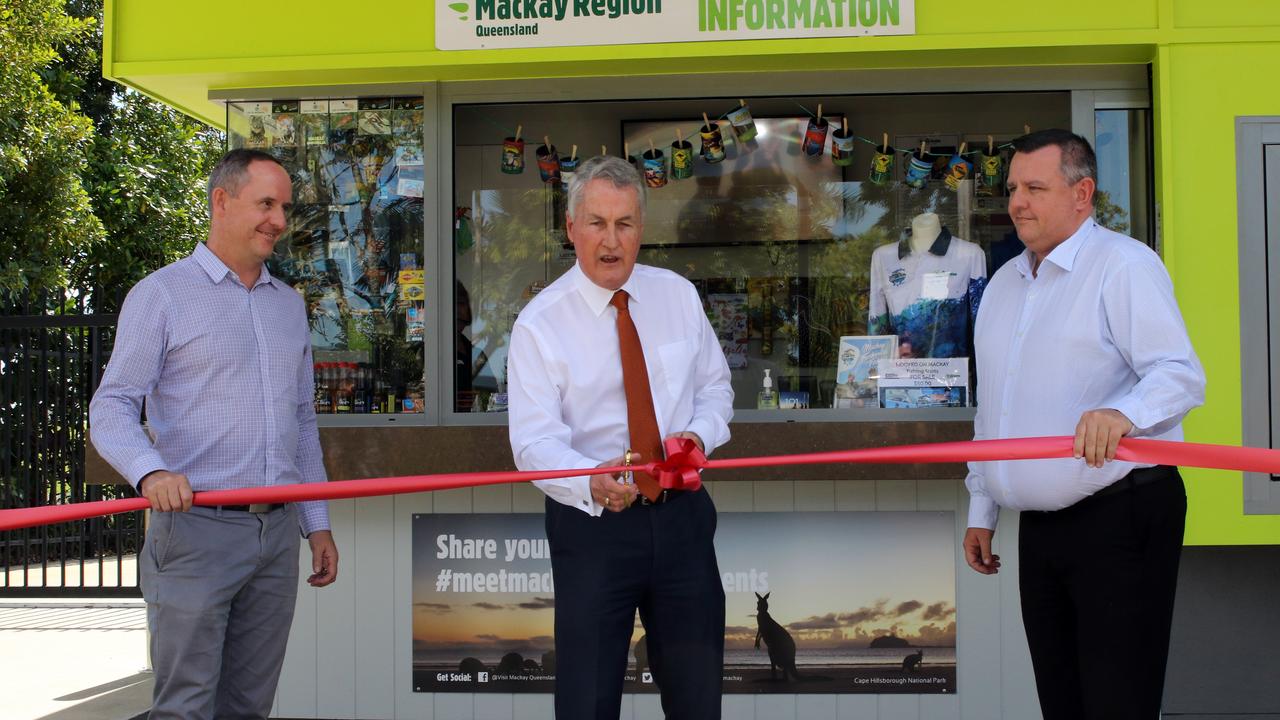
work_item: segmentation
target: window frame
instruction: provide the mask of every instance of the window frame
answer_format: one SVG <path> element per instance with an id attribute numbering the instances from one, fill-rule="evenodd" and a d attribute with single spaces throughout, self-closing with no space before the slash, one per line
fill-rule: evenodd
<path id="1" fill-rule="evenodd" d="M 1267 179 L 1280 186 L 1280 116 L 1236 117 L 1235 127 L 1238 205 L 1239 300 L 1240 320 L 1242 444 L 1251 447 L 1274 448 L 1275 435 L 1280 424 L 1280 375 L 1271 362 L 1280 352 L 1280 337 L 1271 336 L 1272 325 L 1280 314 L 1280 292 L 1273 291 L 1268 299 L 1268 284 L 1280 282 L 1280 258 L 1268 257 L 1267 242 L 1269 233 L 1280 240 L 1280 206 L 1268 211 L 1266 193 Z M 1244 514 L 1280 514 L 1280 482 L 1263 473 L 1243 473 Z M 1259 393 L 1249 389 L 1249 378 L 1267 378 L 1269 393 Z M 1269 148 L 1277 166 L 1264 161 Z"/>

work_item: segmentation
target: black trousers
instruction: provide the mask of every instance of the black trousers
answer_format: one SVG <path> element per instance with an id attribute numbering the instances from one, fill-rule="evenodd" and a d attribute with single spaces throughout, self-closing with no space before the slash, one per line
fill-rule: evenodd
<path id="1" fill-rule="evenodd" d="M 1044 720 L 1156 720 L 1160 709 L 1186 508 L 1185 489 L 1175 467 L 1134 471 L 1146 481 L 1136 485 L 1129 476 L 1114 491 L 1097 494 L 1059 512 L 1022 512 L 1019 542 L 1021 604 Z"/>
<path id="2" fill-rule="evenodd" d="M 704 488 L 649 507 L 636 504 L 621 513 L 606 512 L 598 518 L 547 498 L 546 529 L 551 549 L 555 594 L 555 637 L 556 659 L 555 714 L 557 720 L 615 720 L 620 716 L 621 696 L 637 609 L 645 630 L 648 663 L 660 692 L 664 714 L 670 720 L 713 720 L 720 719 L 725 619 L 725 597 L 714 552 L 715 508 Z"/>

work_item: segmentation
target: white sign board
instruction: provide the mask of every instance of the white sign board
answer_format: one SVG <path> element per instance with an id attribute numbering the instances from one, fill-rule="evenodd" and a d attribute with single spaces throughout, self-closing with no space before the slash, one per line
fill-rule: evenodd
<path id="1" fill-rule="evenodd" d="M 436 47 L 441 50 L 491 49 L 653 43 L 794 38 L 908 35 L 915 33 L 914 0 L 664 0 L 468 0 L 464 2 L 436 1 Z"/>

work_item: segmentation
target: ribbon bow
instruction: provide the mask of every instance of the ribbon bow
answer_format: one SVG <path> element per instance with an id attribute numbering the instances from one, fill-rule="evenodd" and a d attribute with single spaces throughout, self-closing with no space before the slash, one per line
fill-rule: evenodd
<path id="1" fill-rule="evenodd" d="M 655 476 L 662 488 L 693 491 L 701 487 L 701 478 L 699 472 L 707 463 L 707 459 L 702 451 L 692 439 L 680 437 L 669 437 L 664 442 L 666 459 L 659 463 L 652 463 L 651 474 Z"/>

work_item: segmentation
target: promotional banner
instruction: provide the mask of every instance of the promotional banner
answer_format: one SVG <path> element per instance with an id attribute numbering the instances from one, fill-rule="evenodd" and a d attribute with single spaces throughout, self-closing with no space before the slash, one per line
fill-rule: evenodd
<path id="1" fill-rule="evenodd" d="M 720 513 L 715 544 L 726 600 L 725 693 L 954 693 L 956 687 L 955 520 L 952 512 L 788 512 L 780 513 Z M 543 514 L 414 515 L 413 520 L 413 685 L 416 692 L 552 692 L 555 678 L 554 623 L 555 594 Z M 657 692 L 647 664 L 644 630 L 637 617 L 624 684 L 625 692 Z"/>
<path id="2" fill-rule="evenodd" d="M 436 47 L 440 50 L 488 49 L 791 38 L 907 35 L 915 33 L 914 0 L 665 0 L 468 0 L 467 2 L 436 2 Z"/>

